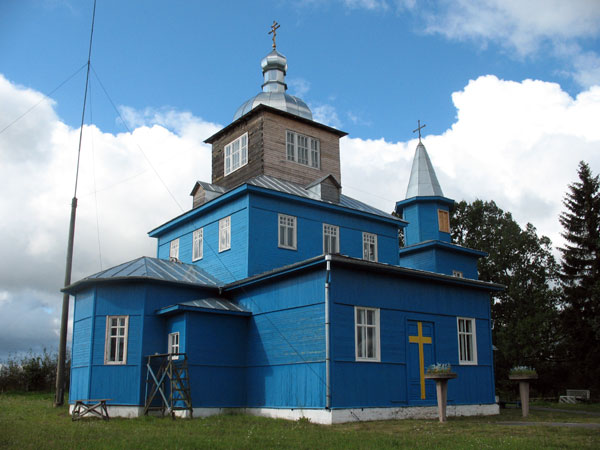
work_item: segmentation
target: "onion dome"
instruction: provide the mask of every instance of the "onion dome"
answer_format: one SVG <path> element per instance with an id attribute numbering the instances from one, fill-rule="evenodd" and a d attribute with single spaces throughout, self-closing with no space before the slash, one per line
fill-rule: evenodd
<path id="1" fill-rule="evenodd" d="M 312 114 L 309 108 L 305 102 L 299 98 L 286 93 L 287 87 L 285 81 L 285 77 L 287 70 L 287 60 L 285 56 L 274 49 L 261 61 L 261 65 L 264 78 L 264 82 L 262 86 L 262 92 L 251 98 L 242 104 L 237 110 L 233 118 L 234 121 L 249 112 L 254 108 L 261 104 L 269 106 L 307 119 L 312 120 Z"/>

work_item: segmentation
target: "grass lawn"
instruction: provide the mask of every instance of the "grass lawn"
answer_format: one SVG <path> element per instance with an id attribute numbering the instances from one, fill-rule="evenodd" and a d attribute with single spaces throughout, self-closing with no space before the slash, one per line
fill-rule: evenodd
<path id="1" fill-rule="evenodd" d="M 367 448 L 471 448 L 475 449 L 486 448 L 534 449 L 545 448 L 600 448 L 600 429 L 573 428 L 550 426 L 518 426 L 502 425 L 497 422 L 522 421 L 520 410 L 514 409 L 502 410 L 500 416 L 465 418 L 450 418 L 445 425 L 432 420 L 415 420 L 359 422 L 330 426 L 315 425 L 305 421 L 294 422 L 238 415 L 226 415 L 192 420 L 146 417 L 135 419 L 112 419 L 108 421 L 93 419 L 72 422 L 67 407 L 52 408 L 52 394 L 0 394 L 0 448 L 201 448 Z M 565 422 L 600 423 L 600 416 L 581 415 L 552 411 L 532 411 L 526 421 L 535 422 Z M 564 405 L 552 404 L 558 408 Z"/>

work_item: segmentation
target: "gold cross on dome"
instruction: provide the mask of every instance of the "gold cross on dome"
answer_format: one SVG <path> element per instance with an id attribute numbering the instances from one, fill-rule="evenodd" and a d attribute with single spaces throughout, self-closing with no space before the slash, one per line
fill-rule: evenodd
<path id="1" fill-rule="evenodd" d="M 272 41 L 273 39 L 273 46 L 272 44 L 273 49 L 276 49 L 276 30 L 281 27 L 280 26 L 276 21 L 273 21 L 273 23 L 271 26 L 271 31 L 267 33 L 269 34 L 273 34 Z"/>
<path id="2" fill-rule="evenodd" d="M 418 133 L 419 139 L 419 143 L 421 143 L 421 129 L 427 126 L 424 123 L 421 127 L 420 120 L 418 120 L 418 125 L 417 129 L 413 130 L 413 133 L 418 131 L 419 135 Z"/>

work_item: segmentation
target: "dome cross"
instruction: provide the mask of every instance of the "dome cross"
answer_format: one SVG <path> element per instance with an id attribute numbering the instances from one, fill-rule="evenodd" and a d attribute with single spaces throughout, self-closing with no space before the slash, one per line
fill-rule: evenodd
<path id="1" fill-rule="evenodd" d="M 272 47 L 274 49 L 276 49 L 276 30 L 281 27 L 280 26 L 276 21 L 273 21 L 273 23 L 271 26 L 271 31 L 268 32 L 268 34 L 273 34 L 272 38 L 273 42 Z"/>
<path id="2" fill-rule="evenodd" d="M 420 144 L 421 142 L 421 129 L 427 126 L 424 123 L 421 127 L 420 120 L 418 120 L 418 125 L 417 129 L 413 130 L 413 134 L 414 133 L 418 131 L 419 141 Z"/>

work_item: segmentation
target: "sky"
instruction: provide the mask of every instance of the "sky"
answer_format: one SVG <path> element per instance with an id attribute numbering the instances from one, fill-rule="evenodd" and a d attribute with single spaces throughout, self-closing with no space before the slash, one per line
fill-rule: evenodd
<path id="1" fill-rule="evenodd" d="M 395 202 L 404 198 L 415 148 L 417 119 L 426 124 L 422 136 L 445 195 L 458 201 L 493 200 L 523 226 L 530 222 L 558 248 L 564 244 L 558 219 L 569 183 L 576 181 L 578 161 L 586 160 L 595 175 L 600 173 L 600 1 L 592 0 L 272 0 L 203 2 L 140 0 L 97 0 L 89 87 L 82 134 L 73 281 L 137 257 L 156 255 L 156 242 L 146 232 L 191 208 L 190 192 L 196 180 L 210 181 L 210 147 L 202 141 L 230 123 L 238 106 L 261 90 L 260 60 L 271 50 L 270 24 L 278 21 L 277 48 L 288 59 L 287 90 L 307 101 L 315 120 L 348 132 L 341 142 L 342 192 L 391 213 Z M 73 196 L 93 4 L 92 0 L 3 0 L 0 4 L 0 232 L 0 360 L 13 353 L 57 349 L 70 205 Z"/>

